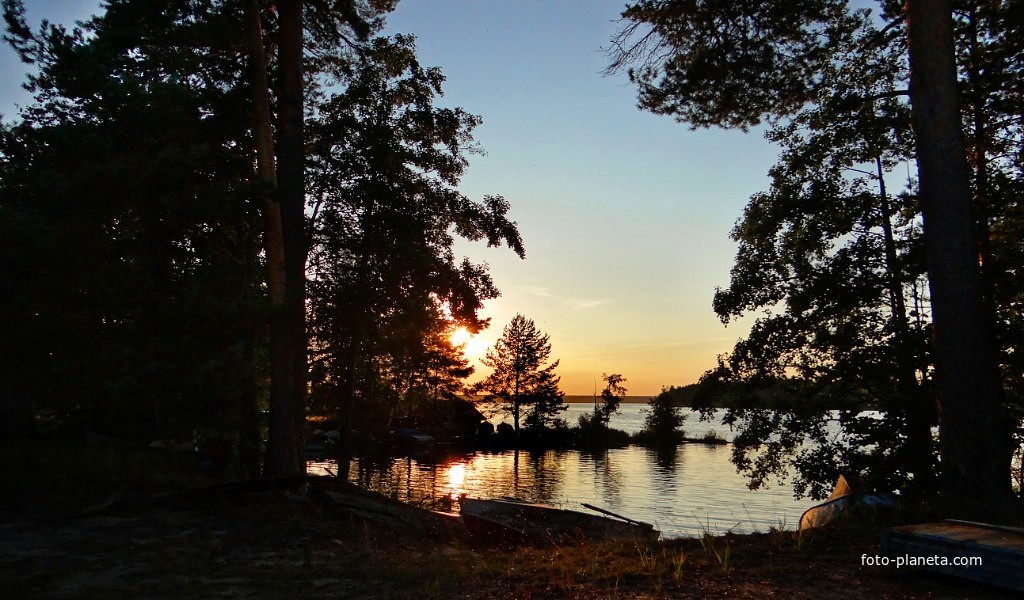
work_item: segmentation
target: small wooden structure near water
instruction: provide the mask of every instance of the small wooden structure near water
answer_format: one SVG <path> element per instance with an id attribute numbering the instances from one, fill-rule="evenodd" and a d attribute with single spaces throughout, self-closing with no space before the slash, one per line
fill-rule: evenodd
<path id="1" fill-rule="evenodd" d="M 965 521 L 949 520 L 940 522 L 890 528 L 883 533 L 882 546 L 892 565 L 902 559 L 904 566 L 915 566 L 930 571 L 973 580 L 1018 591 L 1024 591 L 1024 529 Z M 964 564 L 973 560 L 974 564 Z"/>

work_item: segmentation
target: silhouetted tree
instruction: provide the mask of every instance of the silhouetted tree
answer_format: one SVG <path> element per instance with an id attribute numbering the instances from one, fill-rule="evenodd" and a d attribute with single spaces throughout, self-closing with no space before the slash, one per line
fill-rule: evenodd
<path id="1" fill-rule="evenodd" d="M 614 437 L 609 427 L 611 416 L 619 411 L 619 406 L 627 390 L 621 385 L 626 379 L 620 374 L 603 375 L 602 379 L 606 384 L 599 397 L 595 395 L 593 412 L 580 414 L 578 418 L 578 442 L 583 446 L 595 448 L 605 448 L 621 441 L 622 432 L 615 432 Z M 613 441 L 613 437 L 620 438 Z"/>
<path id="2" fill-rule="evenodd" d="M 946 496 L 963 507 L 1005 507 L 1008 496 L 1009 433 L 1002 422 L 993 326 L 984 309 L 978 273 L 977 248 L 970 211 L 970 185 L 956 93 L 956 76 L 950 2 L 909 1 L 905 37 L 909 41 L 910 91 L 921 188 L 921 198 L 936 344 L 936 380 L 942 416 L 942 460 Z M 739 4 L 722 1 L 696 4 L 671 0 L 644 0 L 630 4 L 622 15 L 627 23 L 612 43 L 612 71 L 639 62 L 640 66 L 629 74 L 640 89 L 640 107 L 699 126 L 748 127 L 767 115 L 776 118 L 789 116 L 814 98 L 831 63 L 839 54 L 873 53 L 876 39 L 855 43 L 855 34 L 869 23 L 871 15 L 840 0 Z M 902 7 L 893 2 L 882 2 L 882 16 L 889 21 L 879 32 L 878 38 L 903 23 Z"/>
<path id="3" fill-rule="evenodd" d="M 684 435 L 682 427 L 687 417 L 682 412 L 676 396 L 672 390 L 667 390 L 663 388 L 659 394 L 648 401 L 648 407 L 644 410 L 645 416 L 642 437 L 649 442 L 658 446 L 669 446 L 673 447 L 683 439 Z"/>
<path id="4" fill-rule="evenodd" d="M 537 372 L 535 381 L 531 388 L 522 396 L 522 404 L 526 406 L 524 425 L 528 430 L 541 431 L 556 428 L 566 428 L 566 423 L 558 416 L 569 407 L 564 402 L 564 393 L 559 389 L 560 377 L 554 374 L 558 361 Z"/>
<path id="5" fill-rule="evenodd" d="M 342 92 L 327 95 L 310 125 L 310 191 L 313 201 L 310 301 L 313 356 L 324 376 L 318 384 L 334 388 L 345 431 L 349 431 L 357 406 L 391 405 L 415 395 L 429 374 L 450 376 L 466 368 L 457 357 L 444 353 L 441 338 L 456 324 L 477 332 L 487 324 L 478 314 L 484 300 L 498 296 L 486 266 L 457 258 L 454 249 L 455 236 L 496 246 L 506 244 L 521 257 L 524 252 L 515 223 L 505 217 L 510 205 L 498 195 L 475 202 L 455 189 L 467 164 L 466 154 L 475 149 L 471 132 L 480 120 L 461 109 L 435 107 L 444 78 L 439 69 L 420 66 L 411 36 L 373 39 L 364 49 L 359 61 L 337 75 Z"/>
<path id="6" fill-rule="evenodd" d="M 595 410 L 593 420 L 594 423 L 606 428 L 612 415 L 619 412 L 621 400 L 625 397 L 627 390 L 621 384 L 627 380 L 620 374 L 614 373 L 609 375 L 602 373 L 602 379 L 606 384 L 600 395 L 600 403 L 595 404 Z"/>
<path id="7" fill-rule="evenodd" d="M 553 374 L 560 361 L 542 367 L 552 354 L 549 336 L 537 329 L 533 321 L 518 313 L 505 328 L 495 345 L 487 351 L 483 364 L 493 369 L 492 373 L 477 385 L 477 390 L 485 393 L 485 400 L 491 401 L 498 400 L 505 404 L 513 418 L 514 432 L 518 435 L 520 427 L 520 412 L 522 404 L 530 404 L 534 407 L 531 413 L 534 422 L 540 424 L 551 415 L 556 414 L 568 408 L 561 402 L 563 395 L 558 386 L 559 378 Z"/>
<path id="8" fill-rule="evenodd" d="M 8 41 L 37 71 L 27 83 L 35 98 L 5 130 L 0 151 L 0 229 L 4 242 L 0 258 L 4 292 L 0 296 L 0 317 L 6 340 L 0 362 L 5 384 L 33 403 L 35 415 L 46 415 L 49 427 L 62 424 L 96 428 L 110 434 L 143 438 L 190 435 L 194 429 L 207 436 L 235 437 L 250 466 L 257 439 L 257 340 L 260 334 L 257 223 L 247 208 L 245 183 L 252 169 L 248 154 L 227 149 L 247 147 L 246 99 L 237 86 L 242 57 L 230 52 L 218 53 L 218 68 L 208 69 L 209 56 L 193 51 L 195 45 L 228 46 L 240 40 L 239 15 L 206 2 L 157 6 L 135 2 L 110 2 L 104 15 L 86 22 L 84 32 L 47 24 L 34 33 L 25 23 L 21 2 L 4 2 Z"/>
<path id="9" fill-rule="evenodd" d="M 317 0 L 293 0 L 275 5 L 253 0 L 246 0 L 245 14 L 250 81 L 254 102 L 252 123 L 257 154 L 257 181 L 263 200 L 264 242 L 267 253 L 268 288 L 270 303 L 270 358 L 271 376 L 267 470 L 272 475 L 290 475 L 304 471 L 302 452 L 308 372 L 306 318 L 306 269 L 311 243 L 307 229 L 306 130 L 306 97 L 315 97 L 328 75 L 353 58 L 349 51 L 363 43 L 371 33 L 382 26 L 381 15 L 393 9 L 394 2 L 386 0 L 347 0 L 330 4 Z M 273 135 L 275 177 L 269 177 L 268 139 Z M 264 88 L 272 78 L 272 103 Z M 310 73 L 306 71 L 307 55 L 312 56 Z"/>
<path id="10" fill-rule="evenodd" d="M 925 323 L 927 308 L 921 300 L 924 283 L 917 198 L 912 189 L 894 197 L 886 187 L 886 175 L 912 157 L 909 111 L 900 93 L 907 80 L 902 40 L 896 31 L 883 34 L 868 26 L 856 36 L 862 44 L 874 39 L 875 53 L 840 55 L 822 75 L 816 102 L 768 131 L 766 137 L 780 146 L 780 160 L 771 170 L 771 189 L 753 196 L 731 235 L 740 244 L 728 287 L 715 292 L 714 308 L 724 322 L 749 311 L 760 313 L 747 338 L 738 342 L 730 356 L 703 378 L 704 388 L 716 383 L 734 383 L 728 416 L 741 431 L 732 445 L 736 460 L 756 486 L 797 464 L 796 492 L 826 495 L 841 472 L 875 488 L 934 493 L 937 467 L 931 427 L 936 421 Z M 841 437 L 823 435 L 835 409 L 843 410 Z M 776 419 L 761 415 L 770 411 L 795 411 L 800 407 L 800 419 Z M 859 413 L 865 404 L 886 411 L 886 420 Z M 787 430 L 775 436 L 775 425 Z"/>
<path id="11" fill-rule="evenodd" d="M 1006 514 L 1010 495 L 1009 459 L 1011 452 L 1010 427 L 1003 415 L 994 325 L 984 307 L 978 258 L 978 245 L 971 213 L 971 182 L 964 141 L 958 93 L 953 31 L 952 4 L 949 0 L 908 0 L 907 17 L 911 102 L 916 144 L 919 179 L 935 338 L 936 388 L 942 418 L 939 423 L 944 493 L 958 508 L 980 516 L 985 513 Z"/>
<path id="12" fill-rule="evenodd" d="M 455 189 L 473 146 L 471 131 L 480 119 L 461 110 L 434 107 L 444 76 L 417 63 L 411 37 L 369 40 L 394 2 L 379 0 L 287 4 L 208 0 L 180 4 L 114 0 L 80 32 L 49 25 L 30 31 L 20 1 L 4 0 L 9 42 L 40 71 L 30 82 L 36 99 L 17 122 L 0 130 L 0 229 L 6 242 L 0 246 L 0 322 L 19 346 L 4 345 L 2 370 L 11 383 L 0 409 L 20 416 L 28 401 L 47 414 L 120 422 L 140 435 L 214 422 L 222 429 L 246 430 L 247 445 L 256 448 L 262 380 L 270 379 L 271 439 L 266 472 L 279 475 L 302 471 L 301 428 L 306 402 L 306 310 L 313 327 L 319 401 L 380 397 L 383 408 L 418 395 L 437 398 L 454 394 L 470 368 L 444 337 L 455 322 L 476 332 L 487 324 L 477 315 L 483 300 L 498 295 L 485 267 L 454 256 L 455 236 L 524 250 L 506 201 L 497 195 L 471 201 Z M 306 295 L 307 259 L 312 248 L 313 294 Z"/>

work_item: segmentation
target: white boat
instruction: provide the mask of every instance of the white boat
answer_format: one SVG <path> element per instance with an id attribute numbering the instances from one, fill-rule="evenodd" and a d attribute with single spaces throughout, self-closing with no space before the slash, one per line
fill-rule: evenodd
<path id="1" fill-rule="evenodd" d="M 854 493 L 844 476 L 840 475 L 833 491 L 825 501 L 810 508 L 803 512 L 800 519 L 800 531 L 820 527 L 830 522 L 844 512 L 858 507 L 891 508 L 895 506 L 895 500 L 891 495 L 885 494 Z"/>

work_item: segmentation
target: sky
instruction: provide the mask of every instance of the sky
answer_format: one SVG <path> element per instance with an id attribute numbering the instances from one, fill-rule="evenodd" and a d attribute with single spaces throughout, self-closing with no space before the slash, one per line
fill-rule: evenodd
<path id="1" fill-rule="evenodd" d="M 737 245 L 727 237 L 750 195 L 769 186 L 767 172 L 779 153 L 756 131 L 692 130 L 669 117 L 652 115 L 636 109 L 636 91 L 624 76 L 602 77 L 607 58 L 602 50 L 615 31 L 624 0 L 401 0 L 384 33 L 414 33 L 421 64 L 440 67 L 447 77 L 442 105 L 461 107 L 483 119 L 474 136 L 486 154 L 473 156 L 459 189 L 474 200 L 493 193 L 506 197 L 525 243 L 527 259 L 521 260 L 509 249 L 460 242 L 456 252 L 487 264 L 502 296 L 486 303 L 483 315 L 491 319 L 491 327 L 466 344 L 471 355 L 477 355 L 500 336 L 502 328 L 519 312 L 549 334 L 564 393 L 581 396 L 601 389 L 602 373 L 622 373 L 630 395 L 654 395 L 664 386 L 693 383 L 750 330 L 749 316 L 724 326 L 710 308 L 716 286 L 726 287 Z M 8 120 L 29 97 L 19 87 L 27 69 L 8 47 L 0 50 L 0 113 Z M 27 0 L 29 19 L 69 24 L 98 10 L 93 0 Z"/>

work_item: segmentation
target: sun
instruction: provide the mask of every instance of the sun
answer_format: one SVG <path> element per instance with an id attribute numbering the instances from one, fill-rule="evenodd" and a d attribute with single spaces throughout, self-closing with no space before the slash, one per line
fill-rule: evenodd
<path id="1" fill-rule="evenodd" d="M 450 342 L 453 347 L 458 347 L 468 342 L 473 335 L 464 327 L 457 327 L 450 335 Z"/>
<path id="2" fill-rule="evenodd" d="M 487 348 L 487 342 L 475 334 L 470 333 L 468 329 L 464 327 L 458 327 L 452 331 L 449 337 L 449 341 L 452 346 L 456 348 L 461 347 L 466 357 L 471 359 L 483 356 Z"/>

